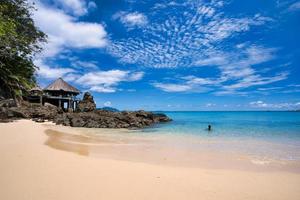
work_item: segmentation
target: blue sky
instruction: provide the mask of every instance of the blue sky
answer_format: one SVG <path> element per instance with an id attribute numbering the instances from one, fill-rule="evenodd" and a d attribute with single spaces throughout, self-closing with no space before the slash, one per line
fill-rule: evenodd
<path id="1" fill-rule="evenodd" d="M 35 22 L 49 37 L 42 53 L 36 56 L 34 62 L 41 69 L 37 72 L 39 84 L 45 86 L 57 78 L 62 77 L 82 91 L 89 91 L 93 93 L 98 107 L 111 106 L 119 109 L 174 110 L 281 110 L 300 108 L 300 0 L 271 0 L 267 1 L 255 0 L 206 1 L 202 0 L 171 1 L 137 0 L 101 0 L 97 1 L 79 0 L 34 0 L 37 10 L 33 15 Z"/>

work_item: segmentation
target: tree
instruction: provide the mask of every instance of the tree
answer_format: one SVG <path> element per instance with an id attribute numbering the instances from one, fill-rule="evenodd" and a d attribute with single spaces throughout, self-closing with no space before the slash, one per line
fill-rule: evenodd
<path id="1" fill-rule="evenodd" d="M 36 81 L 34 76 L 37 68 L 33 62 L 34 55 L 42 50 L 41 46 L 43 42 L 46 42 L 46 35 L 36 27 L 32 18 L 32 11 L 34 11 L 33 5 L 23 0 L 1 0 L 0 3 L 0 96 L 7 98 L 13 98 L 18 101 L 21 97 L 23 93 L 34 85 Z"/>

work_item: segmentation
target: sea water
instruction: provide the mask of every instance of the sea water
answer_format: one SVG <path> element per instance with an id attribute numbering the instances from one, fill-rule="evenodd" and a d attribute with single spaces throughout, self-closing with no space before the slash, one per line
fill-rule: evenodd
<path id="1" fill-rule="evenodd" d="M 262 111 L 232 112 L 226 111 L 204 112 L 163 112 L 173 119 L 173 122 L 160 124 L 142 130 L 139 134 L 146 136 L 163 136 L 171 138 L 174 137 L 181 138 L 177 145 L 180 144 L 194 148 L 205 148 L 205 150 L 228 152 L 238 152 L 262 158 L 286 160 L 293 160 L 300 161 L 300 112 L 266 112 Z M 208 131 L 207 126 L 211 124 L 212 130 Z M 188 143 L 186 138 L 189 138 Z"/>
<path id="2" fill-rule="evenodd" d="M 277 170 L 300 171 L 300 112 L 163 112 L 174 120 L 170 122 L 156 124 L 150 127 L 142 129 L 118 129 L 80 128 L 58 127 L 54 125 L 49 125 L 54 132 L 46 133 L 49 137 L 46 144 L 52 147 L 68 151 L 79 152 L 84 152 L 86 156 L 105 157 L 130 161 L 134 161 L 158 164 L 168 164 L 181 166 L 204 167 L 214 167 L 240 169 L 263 170 Z M 209 124 L 212 128 L 212 131 L 207 130 Z"/>

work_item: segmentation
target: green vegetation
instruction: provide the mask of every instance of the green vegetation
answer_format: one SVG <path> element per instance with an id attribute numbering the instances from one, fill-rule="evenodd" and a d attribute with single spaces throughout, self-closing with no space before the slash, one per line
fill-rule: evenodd
<path id="1" fill-rule="evenodd" d="M 15 100 L 19 100 L 23 92 L 32 87 L 35 83 L 35 78 L 34 74 L 37 68 L 33 62 L 33 55 L 41 51 L 41 44 L 46 41 L 46 35 L 38 29 L 35 25 L 31 15 L 34 9 L 33 5 L 31 5 L 24 0 L 1 0 L 0 3 L 0 97 L 9 98 L 14 98 Z"/>

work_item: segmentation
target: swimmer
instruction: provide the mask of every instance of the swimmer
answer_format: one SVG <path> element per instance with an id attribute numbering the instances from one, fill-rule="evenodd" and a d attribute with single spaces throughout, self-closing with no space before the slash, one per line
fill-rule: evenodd
<path id="1" fill-rule="evenodd" d="M 208 131 L 211 131 L 211 125 L 208 125 Z"/>

